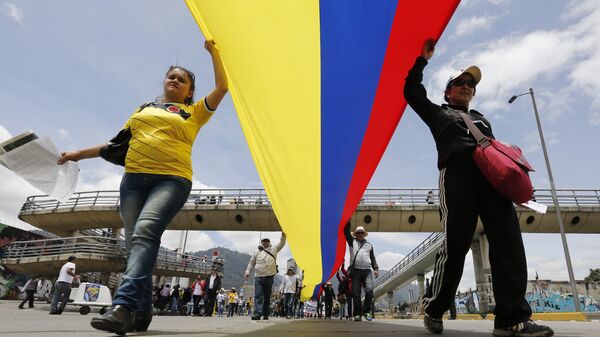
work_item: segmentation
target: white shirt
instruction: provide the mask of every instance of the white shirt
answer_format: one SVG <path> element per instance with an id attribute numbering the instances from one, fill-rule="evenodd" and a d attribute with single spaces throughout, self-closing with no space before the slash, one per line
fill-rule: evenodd
<path id="1" fill-rule="evenodd" d="M 200 284 L 200 282 L 197 282 L 194 288 L 193 295 L 200 296 L 198 295 L 202 295 L 202 288 Z"/>
<path id="2" fill-rule="evenodd" d="M 224 303 L 225 301 L 226 296 L 224 294 L 220 293 L 217 296 L 217 301 L 220 303 Z"/>
<path id="3" fill-rule="evenodd" d="M 210 278 L 209 282 L 209 286 L 208 289 L 213 289 L 214 283 L 215 280 L 217 276 L 215 275 L 211 275 Z"/>
<path id="4" fill-rule="evenodd" d="M 283 280 L 280 287 L 280 292 L 285 294 L 288 293 L 296 293 L 297 287 L 296 289 L 298 279 L 296 275 L 290 275 L 286 274 L 285 276 L 284 274 Z"/>
<path id="5" fill-rule="evenodd" d="M 67 272 L 68 269 L 73 269 L 72 272 L 75 273 L 75 269 L 76 267 L 75 263 L 71 262 L 66 262 L 62 267 L 60 271 L 59 276 L 57 280 L 57 282 L 65 282 L 71 284 L 73 280 L 73 276 L 69 275 Z"/>

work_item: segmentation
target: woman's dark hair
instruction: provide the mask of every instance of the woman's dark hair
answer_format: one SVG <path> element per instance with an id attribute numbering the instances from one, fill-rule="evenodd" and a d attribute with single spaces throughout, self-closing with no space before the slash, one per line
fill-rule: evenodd
<path id="1" fill-rule="evenodd" d="M 171 65 L 165 75 L 165 79 L 167 77 L 169 72 L 174 69 L 179 69 L 186 73 L 187 76 L 191 83 L 190 88 L 191 93 L 192 91 L 192 95 L 184 100 L 184 104 L 188 105 L 192 105 L 194 101 L 195 83 L 195 77 L 194 73 L 187 69 L 180 66 L 175 66 Z"/>
<path id="2" fill-rule="evenodd" d="M 74 261 L 76 258 L 75 256 L 69 256 L 67 261 L 70 262 Z"/>

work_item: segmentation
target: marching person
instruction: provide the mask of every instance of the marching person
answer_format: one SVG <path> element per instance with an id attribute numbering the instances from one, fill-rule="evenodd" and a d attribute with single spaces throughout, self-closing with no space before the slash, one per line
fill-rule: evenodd
<path id="1" fill-rule="evenodd" d="M 198 316 L 200 315 L 199 304 L 203 296 L 205 296 L 205 292 L 202 277 L 201 275 L 198 275 L 196 281 L 193 282 L 191 286 L 192 290 L 192 296 L 193 306 L 192 315 L 194 316 Z"/>
<path id="2" fill-rule="evenodd" d="M 225 306 L 226 297 L 224 288 L 221 288 L 219 291 L 218 295 L 216 296 L 217 306 L 217 315 L 218 317 L 222 317 Z"/>
<path id="3" fill-rule="evenodd" d="M 327 281 L 325 285 L 326 286 L 322 286 L 323 290 L 323 301 L 325 305 L 325 318 L 327 319 L 331 319 L 333 314 L 333 305 L 334 301 L 336 298 L 334 290 L 331 282 Z"/>
<path id="4" fill-rule="evenodd" d="M 159 102 L 145 104 L 136 110 L 125 124 L 122 132 L 129 132 L 131 136 L 125 160 L 125 171 L 120 188 L 120 214 L 124 225 L 128 252 L 127 268 L 123 276 L 123 281 L 116 292 L 110 309 L 104 315 L 92 319 L 91 324 L 94 328 L 123 335 L 129 330 L 146 331 L 152 319 L 152 270 L 156 260 L 162 235 L 167 225 L 187 200 L 192 184 L 192 165 L 191 160 L 192 146 L 201 127 L 208 122 L 228 90 L 226 74 L 214 41 L 206 41 L 204 46 L 212 57 L 215 79 L 215 89 L 198 101 L 194 103 L 195 77 L 191 71 L 179 66 L 172 66 L 168 69 L 163 84 L 163 95 Z M 97 157 L 106 144 L 82 150 L 62 153 L 58 163 Z"/>
<path id="5" fill-rule="evenodd" d="M 75 279 L 79 281 L 79 276 L 75 274 L 76 266 L 75 262 L 77 258 L 74 256 L 69 256 L 66 263 L 62 266 L 57 280 L 54 286 L 54 292 L 49 313 L 52 315 L 61 315 L 69 299 L 71 291 L 72 284 Z"/>
<path id="6" fill-rule="evenodd" d="M 269 319 L 270 303 L 272 288 L 275 274 L 277 274 L 277 254 L 285 246 L 286 240 L 286 236 L 283 231 L 280 240 L 276 246 L 272 246 L 269 238 L 263 238 L 259 247 L 250 260 L 245 273 L 245 278 L 248 279 L 253 268 L 255 272 L 254 291 L 254 312 L 251 318 L 253 320 L 260 320 L 261 315 L 265 321 Z"/>
<path id="7" fill-rule="evenodd" d="M 26 294 L 26 296 L 23 300 L 18 307 L 20 309 L 24 309 L 24 304 L 28 302 L 29 302 L 28 307 L 29 308 L 34 308 L 34 295 L 37 290 L 38 287 L 41 280 L 41 275 L 36 275 L 30 279 L 25 285 L 23 290 Z"/>
<path id="8" fill-rule="evenodd" d="M 287 320 L 293 318 L 294 309 L 295 295 L 297 291 L 298 287 L 298 278 L 293 267 L 289 267 L 287 272 L 284 276 L 280 288 L 280 293 L 283 297 L 284 305 L 284 314 Z"/>
<path id="9" fill-rule="evenodd" d="M 463 272 L 465 256 L 469 250 L 479 216 L 482 221 L 489 244 L 494 293 L 496 301 L 493 336 L 553 336 L 553 331 L 548 327 L 535 324 L 531 319 L 532 310 L 525 299 L 527 280 L 526 259 L 518 219 L 512 202 L 499 194 L 484 177 L 472 158 L 472 154 L 477 144 L 459 113 L 465 112 L 485 136 L 494 138 L 490 122 L 478 111 L 470 109 L 470 103 L 476 92 L 476 87 L 482 78 L 479 67 L 471 66 L 452 75 L 448 81 L 443 96 L 447 104 L 438 105 L 431 102 L 422 83 L 424 69 L 434 52 L 435 40 L 426 40 L 420 55 L 406 78 L 404 95 L 408 103 L 429 128 L 434 138 L 438 152 L 439 186 L 439 196 L 441 223 L 446 235 L 443 246 L 437 254 L 434 272 L 430 289 L 424 296 L 423 303 L 425 313 L 424 324 L 429 331 L 438 334 L 443 332 L 442 314 L 449 309 Z"/>
<path id="10" fill-rule="evenodd" d="M 340 319 L 349 319 L 353 314 L 353 308 L 352 303 L 353 299 L 352 282 L 351 278 L 345 268 L 343 263 L 339 270 L 336 274 L 339 284 L 338 285 L 338 300 L 343 307 L 340 311 L 345 316 L 340 315 Z M 341 278 L 339 274 L 341 270 L 342 274 Z"/>
<path id="11" fill-rule="evenodd" d="M 217 291 L 221 288 L 221 278 L 218 274 L 216 269 L 213 268 L 210 275 L 208 275 L 205 281 L 205 290 L 204 294 L 205 298 L 205 305 L 204 316 L 211 317 L 214 311 L 215 307 L 215 303 L 217 295 Z"/>
<path id="12" fill-rule="evenodd" d="M 344 229 L 345 238 L 350 248 L 350 266 L 348 269 L 352 282 L 353 300 L 353 311 L 354 321 L 361 321 L 363 314 L 367 321 L 372 321 L 371 307 L 373 300 L 373 278 L 371 272 L 371 267 L 376 278 L 379 276 L 378 267 L 375 256 L 373 245 L 364 238 L 368 235 L 363 226 L 359 226 L 355 229 L 353 237 L 350 231 L 351 222 L 348 222 Z M 361 302 L 361 291 L 364 288 L 365 295 L 364 306 Z"/>
<path id="13" fill-rule="evenodd" d="M 228 295 L 228 313 L 227 317 L 233 317 L 236 311 L 238 299 L 238 295 L 235 287 L 232 287 Z"/>

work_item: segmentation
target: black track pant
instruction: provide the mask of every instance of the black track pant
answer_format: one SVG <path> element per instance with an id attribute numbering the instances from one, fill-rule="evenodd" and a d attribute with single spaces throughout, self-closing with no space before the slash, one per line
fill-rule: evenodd
<path id="1" fill-rule="evenodd" d="M 441 172 L 439 183 L 440 195 L 441 223 L 446 233 L 445 242 L 437 254 L 434 272 L 430 288 L 424 296 L 423 303 L 426 313 L 435 318 L 441 318 L 444 312 L 448 310 L 453 300 L 463 272 L 465 256 L 469 250 L 475 232 L 478 216 L 481 218 L 489 244 L 489 254 L 492 276 L 493 289 L 496 302 L 495 311 L 495 327 L 506 327 L 528 320 L 531 315 L 531 309 L 524 297 L 527 283 L 527 268 L 524 248 L 517 216 L 512 202 L 501 196 L 485 179 L 470 156 L 465 156 L 451 160 Z"/>

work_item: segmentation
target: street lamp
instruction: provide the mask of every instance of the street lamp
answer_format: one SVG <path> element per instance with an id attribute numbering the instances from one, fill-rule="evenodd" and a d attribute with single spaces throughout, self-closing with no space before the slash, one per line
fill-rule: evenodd
<path id="1" fill-rule="evenodd" d="M 544 138 L 533 90 L 531 87 L 528 92 L 521 94 L 512 96 L 508 101 L 508 103 L 513 103 L 518 97 L 529 94 L 531 97 L 542 147 L 546 165 L 551 187 L 551 192 L 556 213 L 559 225 L 563 248 L 567 265 L 568 272 L 572 290 L 575 307 L 576 312 L 581 311 L 572 265 L 563 223 L 559 207 L 559 205 L 552 173 L 547 151 Z"/>

